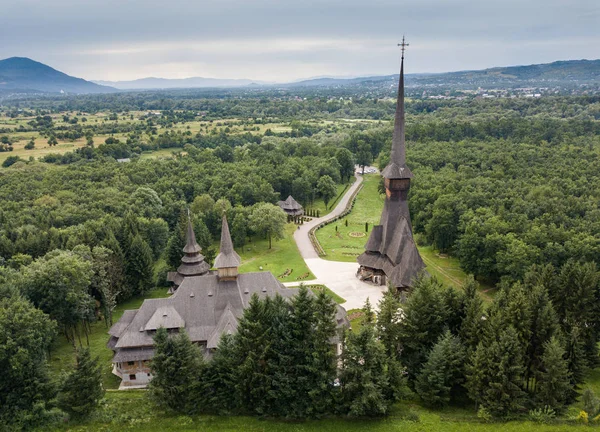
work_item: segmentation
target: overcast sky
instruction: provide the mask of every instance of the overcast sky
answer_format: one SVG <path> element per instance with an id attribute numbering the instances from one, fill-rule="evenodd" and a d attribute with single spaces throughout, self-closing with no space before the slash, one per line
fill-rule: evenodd
<path id="1" fill-rule="evenodd" d="M 406 73 L 436 72 L 549 62 L 561 59 L 600 59 L 600 0 L 234 0 L 0 0 L 0 58 L 15 56 L 29 57 L 67 73 L 87 79 L 108 80 L 126 80 L 147 77 L 183 78 L 194 76 L 282 81 L 325 75 L 356 76 L 397 73 L 399 61 L 397 43 L 405 33 L 408 43 Z"/>

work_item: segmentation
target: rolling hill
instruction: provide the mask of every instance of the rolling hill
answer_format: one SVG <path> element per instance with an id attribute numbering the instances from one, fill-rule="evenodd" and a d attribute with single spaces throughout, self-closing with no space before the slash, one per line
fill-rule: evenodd
<path id="1" fill-rule="evenodd" d="M 170 79 L 150 77 L 129 81 L 93 81 L 98 84 L 109 86 L 122 90 L 151 89 L 164 89 L 187 88 L 208 88 L 231 87 L 239 87 L 263 83 L 245 79 L 222 79 L 214 78 L 194 77 L 182 79 Z"/>
<path id="2" fill-rule="evenodd" d="M 550 63 L 519 66 L 496 67 L 482 70 L 468 70 L 455 72 L 410 74 L 405 75 L 407 87 L 449 87 L 463 88 L 537 86 L 548 84 L 560 85 L 586 83 L 600 84 L 600 60 L 569 60 Z M 108 85 L 122 90 L 147 89 L 222 88 L 247 87 L 303 88 L 318 87 L 391 86 L 398 78 L 398 74 L 393 75 L 370 76 L 354 78 L 321 77 L 285 83 L 270 83 L 245 79 L 226 79 L 195 77 L 183 79 L 146 78 L 130 81 L 93 81 L 99 84 Z"/>
<path id="3" fill-rule="evenodd" d="M 0 60 L 0 92 L 21 93 L 74 93 L 78 94 L 89 93 L 105 93 L 117 91 L 113 88 L 96 84 L 83 79 L 70 76 L 54 69 L 46 65 L 32 60 L 28 58 L 18 57 L 14 57 Z"/>

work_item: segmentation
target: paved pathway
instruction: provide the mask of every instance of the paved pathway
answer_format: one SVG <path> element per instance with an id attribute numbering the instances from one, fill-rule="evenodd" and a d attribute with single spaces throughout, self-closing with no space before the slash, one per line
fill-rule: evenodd
<path id="1" fill-rule="evenodd" d="M 355 175 L 356 180 L 333 210 L 328 214 L 299 226 L 294 235 L 294 239 L 307 266 L 315 276 L 316 280 L 304 281 L 308 284 L 321 284 L 325 285 L 347 301 L 342 306 L 347 310 L 361 308 L 364 304 L 368 297 L 371 303 L 375 307 L 381 298 L 386 288 L 375 286 L 361 281 L 355 276 L 359 265 L 355 262 L 345 262 L 331 261 L 320 258 L 314 249 L 308 235 L 311 228 L 336 217 L 344 211 L 352 195 L 362 182 L 362 176 Z M 285 286 L 297 286 L 300 282 L 287 282 Z"/>

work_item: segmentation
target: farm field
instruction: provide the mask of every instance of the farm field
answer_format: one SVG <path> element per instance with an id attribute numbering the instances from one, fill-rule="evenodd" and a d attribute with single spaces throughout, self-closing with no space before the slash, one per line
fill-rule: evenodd
<path id="1" fill-rule="evenodd" d="M 144 129 L 148 116 L 154 121 L 153 125 L 158 135 L 166 131 L 172 132 L 196 134 L 224 134 L 233 135 L 247 133 L 263 136 L 268 130 L 274 133 L 282 133 L 291 132 L 292 128 L 289 122 L 277 121 L 254 124 L 247 120 L 235 118 L 215 120 L 203 120 L 201 116 L 189 121 L 183 121 L 165 126 L 156 123 L 160 118 L 160 112 L 132 111 L 125 114 L 119 114 L 115 120 L 109 112 L 101 112 L 93 114 L 70 111 L 50 114 L 55 130 L 67 129 L 74 125 L 64 120 L 76 118 L 83 131 L 99 128 L 116 130 L 109 133 L 94 133 L 93 137 L 94 147 L 102 144 L 110 137 L 123 141 L 127 140 L 128 132 L 117 132 L 121 126 L 142 130 L 141 138 L 150 142 L 156 134 L 149 133 Z M 0 152 L 0 163 L 10 156 L 17 156 L 28 161 L 31 158 L 38 159 L 49 154 L 62 154 L 86 146 L 87 141 L 85 137 L 74 139 L 57 139 L 58 144 L 52 146 L 48 144 L 48 136 L 38 131 L 26 131 L 30 127 L 29 122 L 35 120 L 36 116 L 11 118 L 0 114 L 0 130 L 6 130 L 1 135 L 9 136 L 14 150 L 6 152 Z M 309 125 L 345 125 L 349 126 L 359 123 L 370 124 L 373 120 L 363 119 L 341 119 L 333 121 L 315 120 L 303 122 Z M 173 153 L 181 150 L 181 148 L 169 148 L 150 151 L 144 151 L 141 155 L 142 160 L 149 157 L 156 152 L 160 157 L 170 157 Z M 30 140 L 34 140 L 35 146 L 32 150 L 23 148 Z"/>

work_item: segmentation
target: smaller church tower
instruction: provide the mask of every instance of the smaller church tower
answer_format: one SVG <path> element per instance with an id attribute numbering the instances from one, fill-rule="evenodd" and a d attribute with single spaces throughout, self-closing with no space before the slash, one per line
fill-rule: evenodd
<path id="1" fill-rule="evenodd" d="M 223 215 L 220 247 L 220 251 L 215 260 L 214 267 L 217 268 L 219 280 L 235 280 L 238 275 L 238 269 L 241 263 L 241 257 L 235 252 L 232 241 L 226 217 L 227 216 Z"/>
<path id="2" fill-rule="evenodd" d="M 185 277 L 203 275 L 207 274 L 210 269 L 209 264 L 204 261 L 204 257 L 201 253 L 202 248 L 197 243 L 190 216 L 188 212 L 188 222 L 186 232 L 186 243 L 183 249 L 184 255 L 181 260 L 182 262 L 176 272 L 169 272 L 166 279 L 173 284 L 169 291 L 171 293 L 175 292 Z"/>

